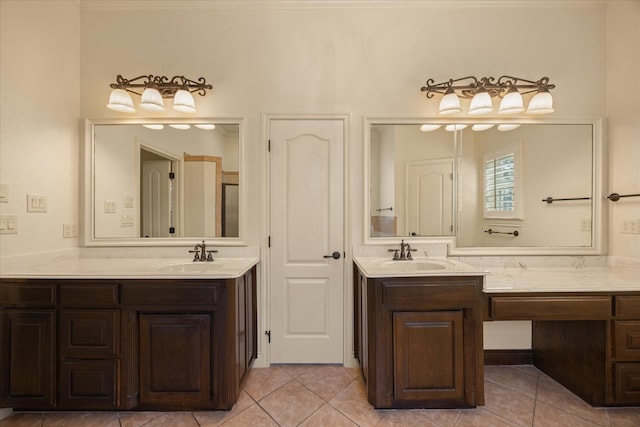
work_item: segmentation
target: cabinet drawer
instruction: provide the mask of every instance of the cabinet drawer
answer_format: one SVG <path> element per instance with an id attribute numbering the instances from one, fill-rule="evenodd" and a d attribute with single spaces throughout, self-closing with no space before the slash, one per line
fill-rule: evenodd
<path id="1" fill-rule="evenodd" d="M 466 307 L 475 306 L 481 303 L 481 299 L 480 288 L 478 284 L 473 282 L 460 282 L 448 284 L 442 283 L 415 283 L 410 281 L 396 280 L 384 280 L 382 290 L 382 304 L 405 307 L 415 307 L 429 309 L 443 307 L 447 308 L 452 307 Z"/>
<path id="2" fill-rule="evenodd" d="M 615 376 L 616 404 L 640 404 L 640 363 L 615 363 Z"/>
<path id="3" fill-rule="evenodd" d="M 117 336 L 120 322 L 119 310 L 61 310 L 59 330 L 60 338 L 60 353 L 63 358 L 108 358 L 117 357 L 119 348 Z"/>
<path id="4" fill-rule="evenodd" d="M 640 318 L 640 296 L 615 296 L 615 315 L 619 317 L 627 317 Z"/>
<path id="5" fill-rule="evenodd" d="M 48 283 L 34 283 L 2 282 L 0 285 L 0 305 L 7 306 L 27 306 L 31 308 L 36 307 L 48 307 L 55 306 L 56 302 L 56 288 L 54 284 Z"/>
<path id="6" fill-rule="evenodd" d="M 615 347 L 615 358 L 619 360 L 631 360 L 640 361 L 640 320 L 636 321 L 615 321 L 614 325 Z"/>
<path id="7" fill-rule="evenodd" d="M 593 319 L 608 319 L 611 315 L 611 297 L 582 297 L 560 296 L 538 297 L 517 297 L 502 296 L 498 297 L 491 297 L 490 302 L 491 318 L 495 320 L 570 320 Z"/>
<path id="8" fill-rule="evenodd" d="M 63 284 L 59 285 L 59 300 L 61 305 L 66 306 L 89 307 L 103 307 L 114 306 L 118 304 L 119 298 L 118 292 L 119 288 L 118 284 L 99 284 L 83 283 L 81 284 Z"/>
<path id="9" fill-rule="evenodd" d="M 175 284 L 132 285 L 122 287 L 122 303 L 132 305 L 169 305 L 173 306 L 186 305 L 217 305 L 219 300 L 219 287 L 214 285 L 196 285 L 185 283 L 179 283 Z"/>

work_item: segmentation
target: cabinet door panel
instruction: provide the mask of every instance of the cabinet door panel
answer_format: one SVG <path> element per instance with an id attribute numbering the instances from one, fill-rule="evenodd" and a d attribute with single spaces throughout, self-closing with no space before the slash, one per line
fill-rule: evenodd
<path id="1" fill-rule="evenodd" d="M 117 332 L 119 328 L 119 310 L 62 310 L 60 317 L 60 348 L 61 356 L 65 358 L 109 358 L 118 356 L 118 347 Z"/>
<path id="2" fill-rule="evenodd" d="M 615 326 L 614 330 L 615 336 L 615 357 L 619 360 L 627 360 L 640 361 L 640 321 L 615 321 Z"/>
<path id="3" fill-rule="evenodd" d="M 3 402 L 18 408 L 51 408 L 54 404 L 54 337 L 55 318 L 53 311 L 19 310 L 4 310 L 2 317 L 2 338 L 0 356 L 0 364 L 4 380 L 0 382 Z"/>
<path id="4" fill-rule="evenodd" d="M 637 404 L 640 400 L 640 363 L 615 363 L 615 370 L 616 394 L 616 404 Z"/>
<path id="5" fill-rule="evenodd" d="M 147 403 L 178 402 L 183 403 L 208 401 L 211 397 L 211 314 L 140 314 L 140 400 L 142 404 Z"/>
<path id="6" fill-rule="evenodd" d="M 117 392 L 117 381 L 119 368 L 117 360 L 76 360 L 62 362 L 60 368 L 60 408 L 83 409 L 113 409 L 118 405 Z"/>
<path id="7" fill-rule="evenodd" d="M 406 400 L 423 400 L 432 399 L 459 400 L 464 399 L 463 320 L 463 310 L 457 311 L 429 312 L 393 312 L 394 382 L 394 398 Z"/>

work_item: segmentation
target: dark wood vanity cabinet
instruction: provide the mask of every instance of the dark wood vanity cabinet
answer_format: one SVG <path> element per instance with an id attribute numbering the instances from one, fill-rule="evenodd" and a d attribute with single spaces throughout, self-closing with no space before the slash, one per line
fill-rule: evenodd
<path id="1" fill-rule="evenodd" d="M 0 407 L 19 409 L 101 410 L 118 409 L 182 410 L 199 409 L 231 409 L 239 394 L 239 385 L 257 354 L 255 266 L 241 277 L 233 279 L 92 280 L 0 279 Z"/>
<path id="2" fill-rule="evenodd" d="M 368 401 L 376 408 L 436 408 L 473 407 L 484 404 L 483 380 L 482 327 L 482 284 L 484 279 L 480 276 L 367 278 L 355 268 L 355 337 L 354 348 L 361 365 L 367 387 Z"/>

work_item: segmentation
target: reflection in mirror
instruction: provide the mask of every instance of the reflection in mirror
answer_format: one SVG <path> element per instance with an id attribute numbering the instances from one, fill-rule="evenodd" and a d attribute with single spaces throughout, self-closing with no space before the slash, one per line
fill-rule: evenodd
<path id="1" fill-rule="evenodd" d="M 453 236 L 454 226 L 453 219 L 454 207 L 454 157 L 455 151 L 453 134 L 443 127 L 435 129 L 421 129 L 421 124 L 371 124 L 369 131 L 370 140 L 369 177 L 369 228 L 371 237 L 417 236 Z"/>
<path id="2" fill-rule="evenodd" d="M 155 129 L 136 124 L 94 124 L 93 129 L 93 239 L 142 239 L 183 237 L 206 238 L 238 238 L 240 218 L 240 163 L 239 159 L 240 127 L 237 123 L 217 123 L 213 126 L 196 125 L 186 128 L 154 125 Z"/>
<path id="3" fill-rule="evenodd" d="M 499 129 L 497 126 L 475 132 L 471 126 L 461 131 L 459 141 L 459 214 L 456 247 L 591 247 L 593 243 L 592 230 L 593 219 L 594 159 L 594 130 L 592 124 L 543 124 L 537 123 Z"/>

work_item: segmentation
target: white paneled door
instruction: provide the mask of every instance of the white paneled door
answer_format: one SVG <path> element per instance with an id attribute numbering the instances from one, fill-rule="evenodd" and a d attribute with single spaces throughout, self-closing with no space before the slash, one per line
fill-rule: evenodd
<path id="1" fill-rule="evenodd" d="M 453 234 L 453 164 L 452 160 L 444 160 L 434 160 L 410 162 L 406 166 L 407 185 L 408 193 L 406 199 L 408 216 L 407 221 L 408 226 L 407 235 L 430 236 L 449 235 Z"/>
<path id="2" fill-rule="evenodd" d="M 270 160 L 270 330 L 271 334 L 270 363 L 343 363 L 344 305 L 344 196 L 344 121 L 340 119 L 273 119 L 269 120 Z"/>

